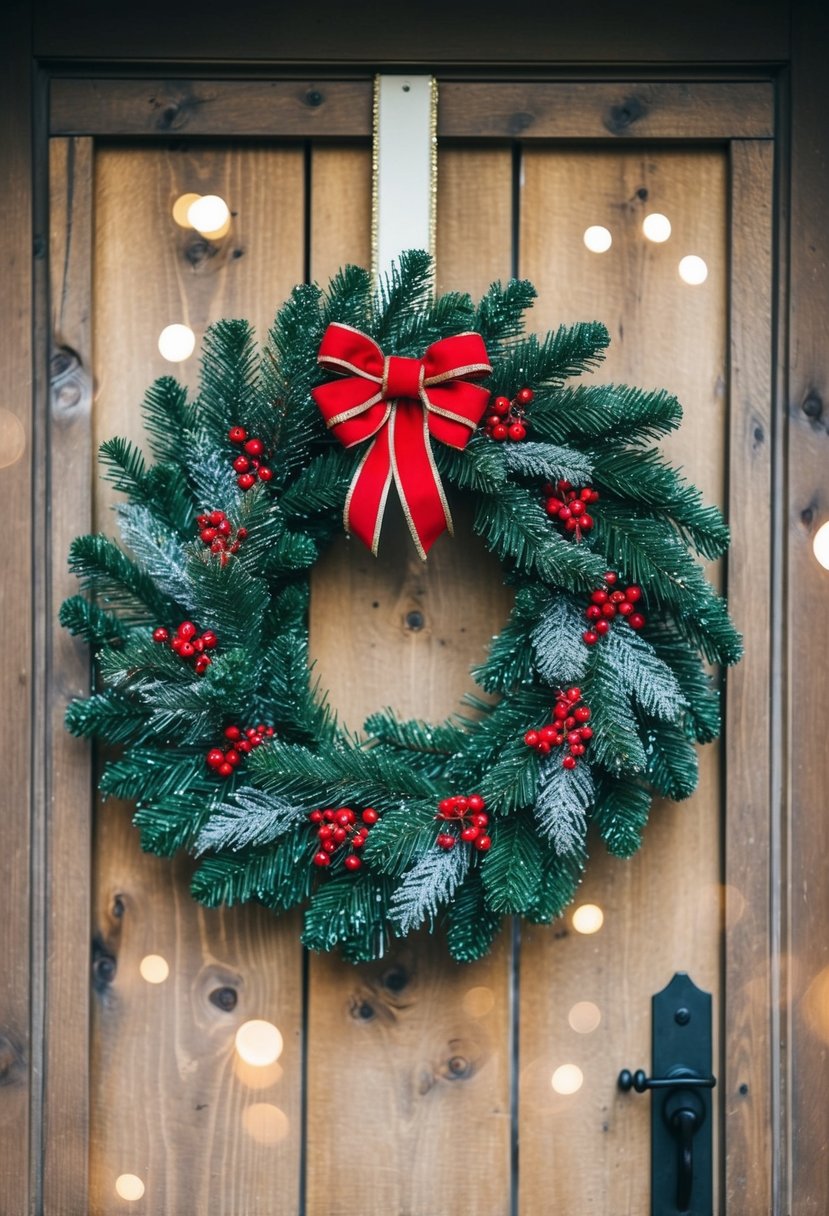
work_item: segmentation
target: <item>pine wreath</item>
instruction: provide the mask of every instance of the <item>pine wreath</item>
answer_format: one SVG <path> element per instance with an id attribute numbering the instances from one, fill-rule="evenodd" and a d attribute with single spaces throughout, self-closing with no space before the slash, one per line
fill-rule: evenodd
<path id="1" fill-rule="evenodd" d="M 205 337 L 198 397 L 166 376 L 149 387 L 144 406 L 153 466 L 124 438 L 104 442 L 99 456 L 125 501 L 117 509 L 123 548 L 103 534 L 76 538 L 69 559 L 85 593 L 63 603 L 60 621 L 94 648 L 99 690 L 68 707 L 68 729 L 120 748 L 102 771 L 102 793 L 134 801 L 142 848 L 165 856 L 185 848 L 199 857 L 191 892 L 209 907 L 257 899 L 277 912 L 305 904 L 303 943 L 359 962 L 381 956 L 391 937 L 442 921 L 452 956 L 464 962 L 485 955 L 505 914 L 548 923 L 570 902 L 585 866 L 590 825 L 612 853 L 625 858 L 637 849 L 653 795 L 688 798 L 698 781 L 695 745 L 719 734 L 719 697 L 704 665 L 737 662 L 741 640 L 693 554 L 716 559 L 728 546 L 722 517 L 649 443 L 679 425 L 681 408 L 667 392 L 564 381 L 597 365 L 609 339 L 601 323 L 581 323 L 538 338 L 523 331 L 536 292 L 528 281 L 493 284 L 476 308 L 466 294 L 433 295 L 430 258 L 411 251 L 374 293 L 365 270 L 347 266 L 323 292 L 315 285 L 298 286 L 278 313 L 261 361 L 248 323 L 222 320 Z M 474 528 L 498 559 L 515 594 L 514 610 L 474 677 L 483 691 L 498 696 L 440 724 L 402 720 L 382 708 L 368 717 L 360 738 L 338 723 L 308 667 L 309 572 L 361 494 L 382 513 L 383 474 L 358 480 L 395 420 L 401 437 L 405 410 L 390 411 L 390 395 L 408 391 L 411 437 L 419 425 L 433 476 L 429 510 L 444 482 L 474 501 Z M 485 359 L 462 367 L 472 416 L 458 422 L 451 398 L 424 386 L 414 363 L 445 339 L 472 334 Z M 330 334 L 392 358 L 368 386 L 383 423 L 347 447 L 361 391 L 349 397 L 350 358 L 317 361 Z M 392 440 L 390 461 L 404 499 L 428 473 L 398 469 Z M 419 505 L 412 533 L 428 548 L 436 524 Z M 423 390 L 436 407 L 427 438 Z M 435 386 L 452 390 L 451 377 L 437 372 Z"/>

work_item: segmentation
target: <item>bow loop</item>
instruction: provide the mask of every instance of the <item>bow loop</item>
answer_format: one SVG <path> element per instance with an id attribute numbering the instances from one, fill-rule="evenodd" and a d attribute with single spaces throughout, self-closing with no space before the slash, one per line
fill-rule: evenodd
<path id="1" fill-rule="evenodd" d="M 430 437 L 462 450 L 483 415 L 489 396 L 488 390 L 467 381 L 488 375 L 491 369 L 483 339 L 477 333 L 466 333 L 439 340 L 428 347 L 421 359 L 385 354 L 375 341 L 360 331 L 337 322 L 328 325 L 318 352 L 318 363 L 341 376 L 312 390 L 313 397 L 328 426 L 345 448 L 373 440 L 354 476 L 345 502 L 344 527 L 359 536 L 376 555 L 384 508 L 393 476 L 410 530 L 421 559 L 444 529 L 452 531 L 451 517 L 431 450 Z"/>

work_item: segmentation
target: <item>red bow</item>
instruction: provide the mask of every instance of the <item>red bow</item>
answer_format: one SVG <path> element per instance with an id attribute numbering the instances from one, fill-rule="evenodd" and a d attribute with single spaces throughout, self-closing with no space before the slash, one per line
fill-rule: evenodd
<path id="1" fill-rule="evenodd" d="M 347 375 L 317 387 L 311 392 L 329 427 L 346 449 L 373 438 L 352 479 L 344 507 L 345 530 L 355 533 L 376 555 L 384 510 L 392 476 L 396 483 L 403 510 L 419 555 L 423 560 L 432 544 L 445 529 L 452 533 L 452 522 L 428 436 L 462 450 L 483 415 L 489 396 L 487 389 L 468 383 L 459 377 L 483 377 L 492 371 L 481 335 L 469 332 L 435 342 L 426 349 L 422 359 L 386 355 L 370 337 L 349 326 L 332 322 L 326 331 L 317 356 L 321 366 Z"/>

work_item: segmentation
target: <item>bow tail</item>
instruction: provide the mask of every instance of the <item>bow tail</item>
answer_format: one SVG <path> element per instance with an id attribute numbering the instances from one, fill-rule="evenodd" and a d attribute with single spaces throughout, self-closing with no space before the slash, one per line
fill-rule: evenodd
<path id="1" fill-rule="evenodd" d="M 373 554 L 377 556 L 382 521 L 392 476 L 389 441 L 389 426 L 384 426 L 369 447 L 356 469 L 345 500 L 343 519 L 345 530 L 358 536 Z"/>
<path id="2" fill-rule="evenodd" d="M 419 402 L 400 400 L 393 409 L 387 430 L 390 434 L 390 448 L 391 464 L 403 511 L 419 556 L 424 560 L 436 539 L 446 530 L 453 532 L 451 515 L 435 462 L 428 433 L 427 414 Z"/>

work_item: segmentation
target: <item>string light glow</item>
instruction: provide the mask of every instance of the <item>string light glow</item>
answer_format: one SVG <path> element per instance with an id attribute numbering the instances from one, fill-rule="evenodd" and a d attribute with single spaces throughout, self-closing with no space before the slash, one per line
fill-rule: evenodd
<path id="1" fill-rule="evenodd" d="M 250 1137 L 259 1144 L 272 1145 L 278 1143 L 287 1136 L 289 1129 L 289 1120 L 283 1111 L 275 1105 L 268 1103 L 254 1103 L 246 1108 L 243 1113 L 242 1120 L 243 1128 Z"/>
<path id="2" fill-rule="evenodd" d="M 664 243 L 670 238 L 672 229 L 670 221 L 663 213 L 651 213 L 644 218 L 642 225 L 643 233 L 647 239 L 655 243 Z"/>
<path id="3" fill-rule="evenodd" d="M 137 1176 L 133 1174 L 122 1174 L 115 1180 L 115 1190 L 118 1196 L 127 1201 L 133 1202 L 142 1198 L 145 1191 L 145 1187 L 143 1181 Z"/>
<path id="4" fill-rule="evenodd" d="M 819 564 L 825 569 L 829 569 L 829 521 L 825 521 L 821 526 L 816 533 L 813 539 L 813 549 L 814 555 Z"/>
<path id="5" fill-rule="evenodd" d="M 192 202 L 187 211 L 187 218 L 191 226 L 204 236 L 212 237 L 225 233 L 229 227 L 230 211 L 224 199 L 217 195 L 204 195 Z"/>
<path id="6" fill-rule="evenodd" d="M 145 981 L 152 984 L 161 984 L 169 977 L 169 966 L 166 960 L 160 955 L 152 954 L 143 957 L 139 965 L 139 972 Z"/>
<path id="7" fill-rule="evenodd" d="M 580 1001 L 573 1005 L 568 1014 L 568 1022 L 572 1030 L 580 1034 L 586 1034 L 591 1033 L 597 1029 L 601 1021 L 601 1012 L 597 1005 L 590 1001 Z"/>
<path id="8" fill-rule="evenodd" d="M 689 285 L 701 285 L 708 277 L 708 268 L 704 259 L 696 255 L 687 255 L 679 261 L 678 272 L 681 279 Z"/>
<path id="9" fill-rule="evenodd" d="M 587 227 L 583 235 L 584 244 L 591 252 L 598 253 L 606 252 L 612 246 L 612 236 L 609 230 L 605 227 L 598 225 Z"/>
<path id="10" fill-rule="evenodd" d="M 578 932 L 584 934 L 592 934 L 596 932 L 602 927 L 604 916 L 601 908 L 594 904 L 583 904 L 574 910 L 572 920 L 573 928 Z"/>
<path id="11" fill-rule="evenodd" d="M 183 324 L 172 324 L 165 327 L 161 332 L 158 339 L 158 348 L 161 354 L 166 360 L 176 363 L 184 361 L 192 355 L 195 345 L 195 335 L 189 327 Z"/>
<path id="12" fill-rule="evenodd" d="M 570 1095 L 578 1091 L 582 1086 L 584 1080 L 582 1071 L 576 1064 L 563 1064 L 556 1069 L 552 1075 L 551 1081 L 552 1087 L 556 1093 L 563 1095 Z"/>
<path id="13" fill-rule="evenodd" d="M 283 1049 L 283 1038 L 276 1026 L 269 1022 L 255 1019 L 246 1022 L 240 1026 L 236 1034 L 235 1044 L 238 1054 L 246 1063 L 260 1067 L 272 1064 L 279 1058 Z"/>
<path id="14" fill-rule="evenodd" d="M 192 228 L 188 215 L 189 208 L 200 199 L 200 195 L 196 193 L 186 193 L 181 195 L 175 200 L 172 210 L 172 215 L 175 222 L 182 228 Z"/>

